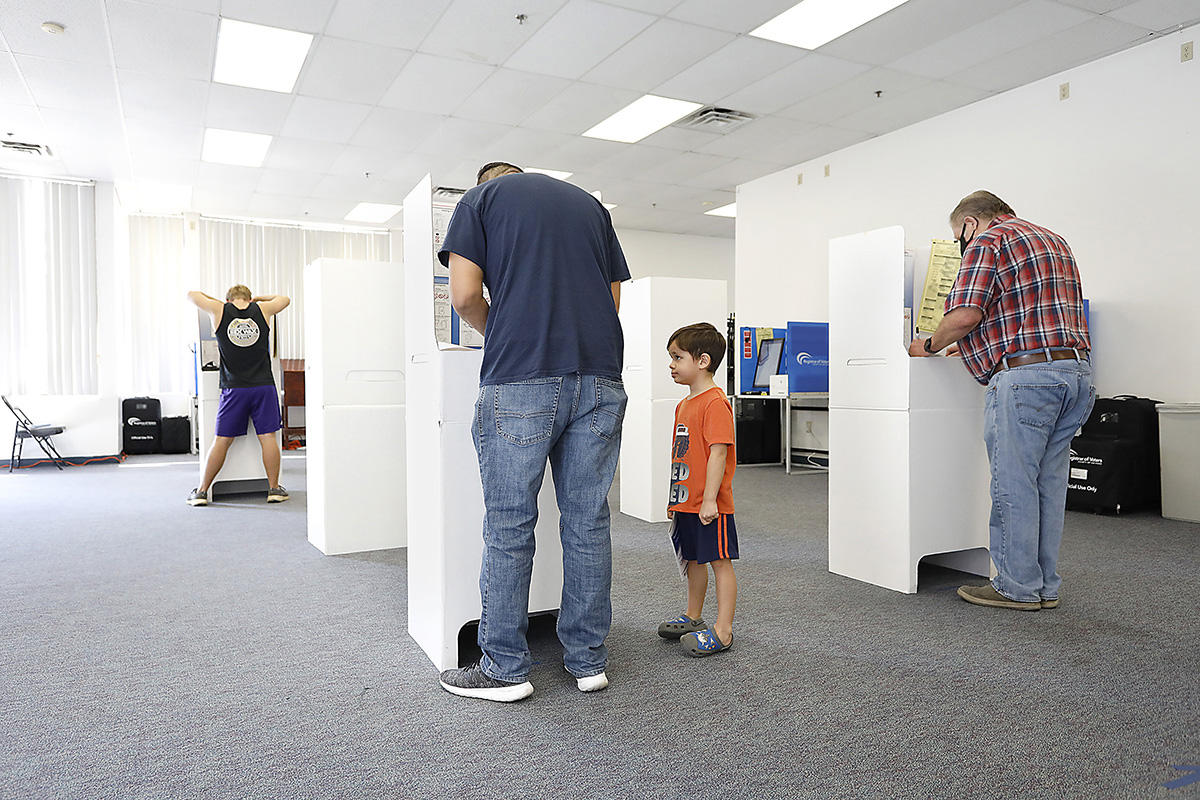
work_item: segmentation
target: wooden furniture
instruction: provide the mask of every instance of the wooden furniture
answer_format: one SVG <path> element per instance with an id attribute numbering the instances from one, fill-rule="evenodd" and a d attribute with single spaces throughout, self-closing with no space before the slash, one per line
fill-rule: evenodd
<path id="1" fill-rule="evenodd" d="M 305 438 L 304 411 L 305 403 L 304 359 L 281 359 L 281 364 L 283 391 L 283 445 L 286 450 L 290 442 L 294 441 L 303 445 Z M 298 418 L 299 424 L 295 424 Z"/>

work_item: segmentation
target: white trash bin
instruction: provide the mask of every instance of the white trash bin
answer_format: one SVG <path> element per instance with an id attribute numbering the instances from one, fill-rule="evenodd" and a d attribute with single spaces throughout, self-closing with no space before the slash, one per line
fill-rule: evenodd
<path id="1" fill-rule="evenodd" d="M 1162 517 L 1200 523 L 1200 403 L 1183 404 L 1161 404 L 1156 407 L 1158 412 L 1161 465 Z"/>

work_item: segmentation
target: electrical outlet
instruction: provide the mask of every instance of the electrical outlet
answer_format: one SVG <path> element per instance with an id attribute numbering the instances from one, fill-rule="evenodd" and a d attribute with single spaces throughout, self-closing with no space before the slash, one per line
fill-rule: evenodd
<path id="1" fill-rule="evenodd" d="M 1059 97 L 1060 101 L 1067 100 L 1070 96 L 1070 86 L 1069 82 L 1060 84 L 1059 89 Z"/>
<path id="2" fill-rule="evenodd" d="M 829 178 L 830 174 L 830 166 L 831 165 L 828 164 L 824 165 L 824 176 Z"/>
<path id="3" fill-rule="evenodd" d="M 803 173 L 801 172 L 797 174 L 797 185 L 802 185 L 803 183 Z"/>
<path id="4" fill-rule="evenodd" d="M 1181 44 L 1181 54 L 1180 58 L 1181 62 L 1191 61 L 1193 58 L 1193 49 L 1194 41 L 1189 41 Z"/>

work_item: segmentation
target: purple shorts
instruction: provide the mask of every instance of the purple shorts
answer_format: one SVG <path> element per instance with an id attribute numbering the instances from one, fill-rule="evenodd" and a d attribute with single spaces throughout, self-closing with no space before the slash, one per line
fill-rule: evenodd
<path id="1" fill-rule="evenodd" d="M 247 424 L 252 418 L 257 436 L 272 433 L 282 428 L 278 394 L 274 384 L 254 387 L 222 389 L 216 417 L 216 436 L 225 437 L 245 436 L 248 430 Z"/>

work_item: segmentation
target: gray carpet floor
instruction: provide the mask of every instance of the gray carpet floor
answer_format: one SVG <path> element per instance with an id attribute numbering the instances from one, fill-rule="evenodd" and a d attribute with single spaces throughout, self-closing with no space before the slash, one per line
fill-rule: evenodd
<path id="1" fill-rule="evenodd" d="M 662 526 L 614 514 L 614 609 L 608 691 L 583 696 L 565 671 L 553 632 L 540 625 L 533 634 L 535 696 L 510 706 L 453 697 L 437 688 L 435 669 L 406 634 L 405 550 L 326 558 L 306 542 L 303 457 L 285 459 L 283 479 L 294 499 L 276 507 L 249 495 L 198 510 L 183 504 L 197 469 L 167 455 L 58 471 L 43 467 L 0 477 L 0 798 L 971 798 L 1200 798 L 1200 785 L 1175 766 L 1200 764 L 1200 526 L 1145 514 L 1114 518 L 1069 513 L 1062 555 L 1062 607 L 1031 614 L 970 607 L 952 592 L 966 576 L 933 567 L 922 572 L 920 592 L 910 597 L 834 575 L 826 570 L 826 478 L 819 474 L 786 476 L 777 468 L 742 469 L 735 482 L 741 550 L 736 647 L 716 657 L 694 661 L 654 634 L 659 620 L 682 610 L 682 590 Z"/>

